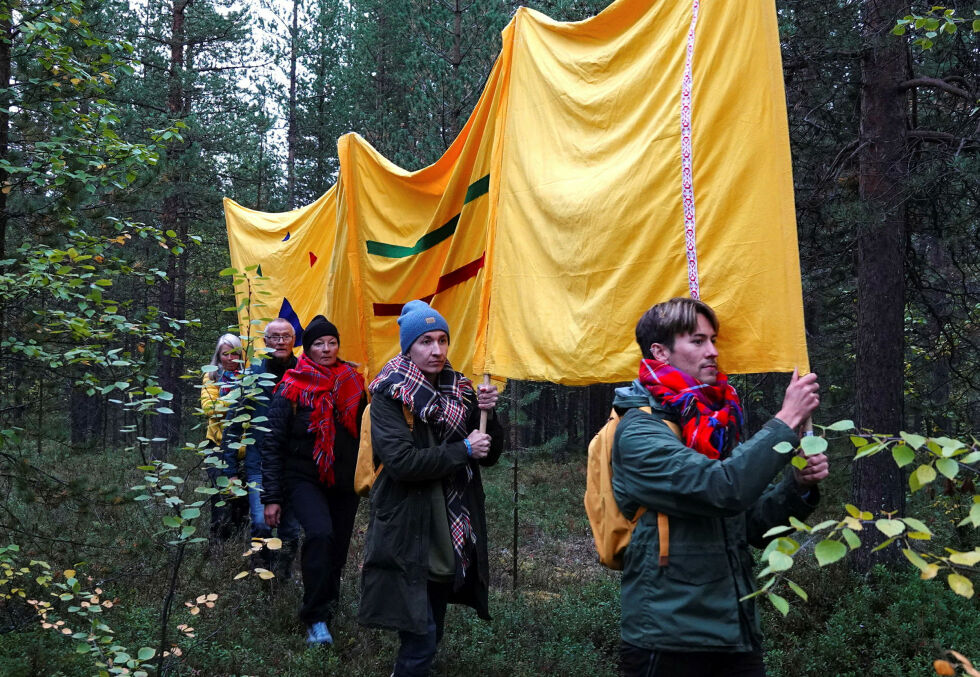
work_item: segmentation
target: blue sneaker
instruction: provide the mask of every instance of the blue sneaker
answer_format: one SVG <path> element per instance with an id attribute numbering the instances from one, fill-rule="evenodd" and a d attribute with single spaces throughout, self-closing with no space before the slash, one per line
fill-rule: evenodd
<path id="1" fill-rule="evenodd" d="M 324 644 L 333 644 L 333 639 L 325 622 L 316 622 L 309 626 L 308 629 L 306 643 L 311 644 L 319 645 Z"/>

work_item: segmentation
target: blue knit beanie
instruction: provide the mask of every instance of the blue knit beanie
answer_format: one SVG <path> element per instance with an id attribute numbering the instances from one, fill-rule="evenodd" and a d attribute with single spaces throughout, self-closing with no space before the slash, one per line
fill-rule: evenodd
<path id="1" fill-rule="evenodd" d="M 404 305 L 398 320 L 400 328 L 400 345 L 403 354 L 407 353 L 412 344 L 423 334 L 431 331 L 442 330 L 449 336 L 449 328 L 445 319 L 434 309 L 425 302 L 420 300 L 413 300 Z"/>

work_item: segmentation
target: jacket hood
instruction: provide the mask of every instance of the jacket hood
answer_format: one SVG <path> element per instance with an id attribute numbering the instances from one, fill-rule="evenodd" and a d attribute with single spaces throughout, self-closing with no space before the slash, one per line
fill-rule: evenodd
<path id="1" fill-rule="evenodd" d="M 655 410 L 662 410 L 662 407 L 650 396 L 648 390 L 636 379 L 629 386 L 616 388 L 613 402 L 613 406 L 618 409 L 625 409 L 649 406 Z"/>

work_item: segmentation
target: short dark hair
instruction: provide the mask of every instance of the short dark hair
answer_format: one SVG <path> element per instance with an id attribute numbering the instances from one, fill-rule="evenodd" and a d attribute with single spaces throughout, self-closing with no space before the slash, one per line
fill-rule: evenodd
<path id="1" fill-rule="evenodd" d="M 650 348 L 653 343 L 659 343 L 672 350 L 676 336 L 693 332 L 697 326 L 697 314 L 705 315 L 716 333 L 719 329 L 719 324 L 715 313 L 712 308 L 702 301 L 687 297 L 676 297 L 653 306 L 637 322 L 635 333 L 637 342 L 645 359 L 653 359 Z"/>

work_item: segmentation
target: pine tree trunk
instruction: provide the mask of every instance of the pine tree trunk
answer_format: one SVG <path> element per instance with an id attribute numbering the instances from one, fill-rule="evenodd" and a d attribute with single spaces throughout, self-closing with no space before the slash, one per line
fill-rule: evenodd
<path id="1" fill-rule="evenodd" d="M 0 159 L 7 160 L 9 151 L 10 97 L 8 90 L 10 84 L 11 70 L 11 59 L 12 27 L 10 18 L 0 19 Z M 10 178 L 6 171 L 0 170 L 0 201 L 0 260 L 6 259 L 6 244 L 8 221 L 6 181 Z M 6 302 L 0 298 L 0 344 L 6 336 Z"/>
<path id="2" fill-rule="evenodd" d="M 899 0 L 867 0 L 863 3 L 865 44 L 862 56 L 861 144 L 859 188 L 867 220 L 858 238 L 856 381 L 858 425 L 883 433 L 896 434 L 903 425 L 904 332 L 906 217 L 902 196 L 906 171 L 905 135 L 906 127 L 905 96 L 897 86 L 905 77 L 905 42 L 890 35 L 889 30 L 908 5 Z M 905 490 L 902 473 L 888 454 L 880 454 L 855 463 L 852 472 L 852 498 L 857 507 L 876 513 L 904 511 Z M 898 552 L 894 547 L 873 554 L 867 546 L 855 553 L 854 567 L 867 572 L 875 563 L 895 561 Z"/>
<path id="3" fill-rule="evenodd" d="M 182 413 L 181 381 L 179 377 L 183 371 L 183 358 L 179 355 L 169 354 L 162 344 L 157 348 L 158 378 L 159 386 L 174 395 L 170 407 L 175 414 L 158 414 L 152 419 L 153 438 L 164 438 L 168 442 L 153 444 L 153 458 L 163 458 L 167 446 L 179 443 Z M 185 98 L 183 79 L 185 68 L 185 12 L 192 0 L 174 2 L 171 29 L 171 53 L 169 73 L 168 112 L 172 118 L 178 119 L 186 116 L 189 103 Z M 187 233 L 186 217 L 183 213 L 183 198 L 180 192 L 180 167 L 182 148 L 178 143 L 172 143 L 168 149 L 168 159 L 171 188 L 169 193 L 164 197 L 161 221 L 165 228 L 177 232 L 180 239 L 186 239 Z M 167 279 L 161 287 L 160 308 L 171 318 L 182 320 L 185 306 L 184 287 L 185 264 L 183 256 L 170 254 L 167 259 Z M 182 338 L 183 330 L 176 330 L 177 339 Z"/>

